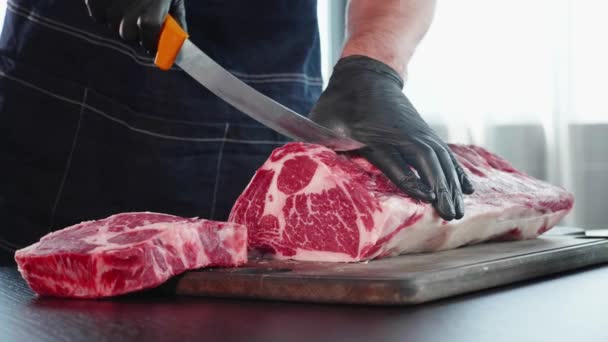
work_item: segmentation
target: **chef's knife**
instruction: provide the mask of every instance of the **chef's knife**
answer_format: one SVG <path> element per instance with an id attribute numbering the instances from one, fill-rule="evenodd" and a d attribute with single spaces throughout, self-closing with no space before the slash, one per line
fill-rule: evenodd
<path id="1" fill-rule="evenodd" d="M 169 70 L 174 63 L 211 92 L 249 116 L 268 127 L 295 140 L 324 145 L 338 151 L 347 151 L 362 148 L 364 144 L 339 134 L 310 120 L 269 98 L 240 80 L 222 67 L 198 48 L 188 39 L 188 35 L 171 16 L 167 16 L 161 32 L 155 63 L 162 70 Z"/>

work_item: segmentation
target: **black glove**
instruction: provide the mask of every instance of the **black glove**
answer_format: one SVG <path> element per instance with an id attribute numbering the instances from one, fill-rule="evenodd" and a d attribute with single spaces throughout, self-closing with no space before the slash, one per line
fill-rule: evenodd
<path id="1" fill-rule="evenodd" d="M 156 53 L 161 29 L 167 14 L 171 14 L 178 22 L 184 30 L 187 30 L 185 9 L 183 0 L 84 0 L 90 14 L 97 22 L 107 24 L 112 31 L 119 33 L 124 40 L 131 41 L 138 41 L 145 48 L 147 52 L 152 54 Z"/>
<path id="2" fill-rule="evenodd" d="M 403 82 L 399 75 L 386 64 L 365 56 L 349 56 L 340 60 L 335 67 L 327 88 L 323 93 L 311 113 L 311 119 L 322 125 L 353 138 L 367 145 L 360 153 L 383 172 L 393 183 L 413 198 L 432 203 L 441 217 L 446 220 L 459 219 L 465 215 L 462 194 L 472 194 L 474 189 L 466 174 L 454 157 L 450 149 L 427 124 L 402 92 Z M 410 165 L 418 172 L 420 178 L 411 170 Z"/>

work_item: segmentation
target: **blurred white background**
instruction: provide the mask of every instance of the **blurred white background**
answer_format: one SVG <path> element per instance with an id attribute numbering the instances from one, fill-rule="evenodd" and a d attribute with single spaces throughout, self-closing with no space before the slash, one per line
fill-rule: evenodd
<path id="1" fill-rule="evenodd" d="M 480 144 L 510 160 L 515 166 L 534 176 L 561 185 L 574 192 L 576 197 L 575 211 L 565 223 L 591 228 L 606 228 L 603 215 L 608 203 L 608 109 L 606 103 L 606 82 L 608 78 L 608 22 L 605 18 L 608 12 L 608 1 L 590 0 L 470 0 L 448 1 L 439 1 L 434 23 L 418 50 L 410 66 L 405 92 L 429 123 L 449 142 Z M 339 55 L 342 43 L 344 20 L 344 0 L 319 0 L 319 23 L 323 56 L 323 70 L 326 79 Z M 0 28 L 3 22 L 6 0 L 0 0 Z"/>
<path id="2" fill-rule="evenodd" d="M 2 32 L 3 22 L 4 24 L 4 19 L 6 8 L 6 0 L 0 0 L 0 33 Z"/>

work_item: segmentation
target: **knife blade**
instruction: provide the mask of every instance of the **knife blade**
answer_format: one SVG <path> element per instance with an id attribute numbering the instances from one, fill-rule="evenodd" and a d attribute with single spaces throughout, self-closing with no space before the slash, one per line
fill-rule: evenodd
<path id="1" fill-rule="evenodd" d="M 358 149 L 366 146 L 361 143 L 318 124 L 273 100 L 237 78 L 208 56 L 189 40 L 187 35 L 172 17 L 168 16 L 161 32 L 158 50 L 155 61 L 156 65 L 163 70 L 168 70 L 175 63 L 185 72 L 214 94 L 237 109 L 266 126 L 282 134 L 295 140 L 323 145 L 338 151 L 348 151 Z"/>

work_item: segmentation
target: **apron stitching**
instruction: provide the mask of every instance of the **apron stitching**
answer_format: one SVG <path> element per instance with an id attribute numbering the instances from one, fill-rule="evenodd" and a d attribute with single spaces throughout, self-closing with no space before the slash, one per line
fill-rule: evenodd
<path id="1" fill-rule="evenodd" d="M 81 39 L 93 44 L 106 47 L 112 49 L 130 57 L 138 64 L 147 67 L 156 67 L 151 58 L 147 58 L 139 55 L 132 48 L 127 45 L 121 44 L 117 41 L 100 37 L 87 32 L 76 29 L 67 25 L 61 25 L 55 21 L 45 17 L 35 14 L 32 10 L 21 7 L 13 3 L 9 2 L 8 9 L 16 14 L 26 18 L 28 20 L 47 27 Z M 178 68 L 174 67 L 170 70 L 179 70 Z M 86 37 L 88 34 L 89 38 Z"/>
<path id="2" fill-rule="evenodd" d="M 123 44 L 116 40 L 106 38 L 78 28 L 59 22 L 48 17 L 42 16 L 31 9 L 17 5 L 12 1 L 8 1 L 8 10 L 27 19 L 28 20 L 61 32 L 77 37 L 85 41 L 115 50 L 132 58 L 138 64 L 142 66 L 156 68 L 152 58 L 140 55 L 129 45 Z M 258 84 L 280 82 L 292 82 L 301 83 L 313 86 L 323 86 L 323 81 L 321 77 L 310 76 L 304 73 L 271 73 L 251 74 L 230 70 L 231 73 L 240 78 L 247 83 Z M 170 69 L 177 72 L 182 70 L 174 66 Z"/>
<path id="3" fill-rule="evenodd" d="M 5 238 L 0 238 L 0 244 L 2 244 L 8 247 L 15 248 L 20 248 L 20 245 L 15 244 L 9 241 L 4 239 Z"/>
<path id="4" fill-rule="evenodd" d="M 51 214 L 50 222 L 48 231 L 51 232 L 54 225 L 55 218 L 56 212 L 69 171 L 71 164 L 74 152 L 76 147 L 83 116 L 88 94 L 88 88 L 85 88 L 81 105 L 79 116 L 79 118 L 74 136 L 74 139 L 71 148 L 65 167 L 60 186 L 55 199 Z"/>
<path id="5" fill-rule="evenodd" d="M 219 187 L 220 172 L 223 155 L 223 151 L 226 139 L 230 124 L 226 123 L 222 142 L 219 149 L 218 156 L 218 161 L 216 167 L 216 174 L 213 195 L 212 204 L 211 208 L 210 219 L 214 219 L 216 204 L 217 194 Z"/>
<path id="6" fill-rule="evenodd" d="M 156 133 L 131 126 L 123 120 L 114 117 L 92 106 L 68 98 L 37 86 L 31 83 L 13 76 L 8 75 L 2 71 L 0 71 L 0 76 L 7 78 L 23 85 L 39 91 L 47 95 L 64 101 L 72 104 L 79 105 L 105 118 L 123 126 L 130 130 L 143 134 L 169 140 L 210 143 L 225 142 L 233 143 L 252 144 L 279 145 L 285 144 L 285 141 L 261 140 L 231 139 L 223 138 L 190 138 L 167 135 Z"/>
<path id="7" fill-rule="evenodd" d="M 69 25 L 39 14 L 33 9 L 21 6 L 17 4 L 13 1 L 9 0 L 7 9 L 16 14 L 26 18 L 28 20 L 48 27 L 55 30 L 80 38 L 91 43 L 113 49 L 134 59 L 137 64 L 147 67 L 155 68 L 154 58 L 138 54 L 134 48 L 117 40 L 104 37 L 82 29 Z M 323 81 L 322 77 L 310 76 L 305 73 L 268 73 L 252 74 L 229 70 L 233 74 L 248 83 L 296 82 L 311 85 L 323 85 Z M 173 66 L 171 71 L 182 71 L 179 67 Z"/>
<path id="8" fill-rule="evenodd" d="M 139 55 L 136 52 L 132 47 L 119 41 L 103 37 L 92 33 L 57 21 L 48 17 L 36 13 L 36 11 L 32 9 L 17 5 L 12 1 L 8 1 L 8 8 L 13 12 L 22 16 L 31 21 L 38 23 L 42 23 L 54 28 L 60 29 L 63 31 L 70 31 L 73 33 L 86 36 L 93 40 L 103 41 L 121 47 L 126 51 L 129 51 L 141 60 L 153 63 L 153 58 Z"/>
<path id="9" fill-rule="evenodd" d="M 10 252 L 14 252 L 18 249 L 20 249 L 21 248 L 16 248 L 12 247 L 4 242 L 5 241 L 0 241 L 0 249 L 2 249 Z"/>

